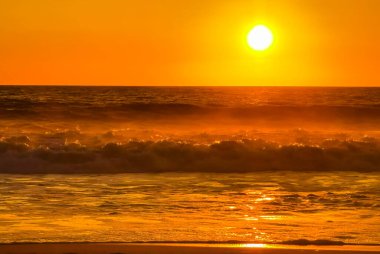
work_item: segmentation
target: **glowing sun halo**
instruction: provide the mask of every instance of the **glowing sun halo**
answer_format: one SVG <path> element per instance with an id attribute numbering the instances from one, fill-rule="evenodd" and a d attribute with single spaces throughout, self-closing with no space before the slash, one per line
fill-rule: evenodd
<path id="1" fill-rule="evenodd" d="M 263 51 L 267 49 L 272 45 L 273 41 L 273 35 L 272 33 L 266 26 L 262 25 L 257 25 L 250 31 L 247 37 L 247 40 L 250 47 L 255 50 L 259 51 Z"/>

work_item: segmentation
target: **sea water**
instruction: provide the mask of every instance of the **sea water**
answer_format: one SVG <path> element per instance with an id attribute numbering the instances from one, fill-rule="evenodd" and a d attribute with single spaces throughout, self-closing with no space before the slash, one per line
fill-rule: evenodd
<path id="1" fill-rule="evenodd" d="M 301 239 L 363 244 L 380 242 L 379 198 L 380 194 L 380 88 L 230 87 L 71 87 L 2 86 L 0 92 L 0 242 L 135 241 L 210 241 L 281 242 Z"/>

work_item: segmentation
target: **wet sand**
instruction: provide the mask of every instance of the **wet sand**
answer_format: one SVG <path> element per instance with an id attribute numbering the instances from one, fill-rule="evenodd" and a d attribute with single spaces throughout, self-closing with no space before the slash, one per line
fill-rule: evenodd
<path id="1" fill-rule="evenodd" d="M 348 254 L 380 253 L 380 246 L 341 246 L 323 247 L 315 246 L 301 247 L 291 246 L 263 247 L 254 245 L 245 247 L 239 246 L 235 247 L 231 246 L 217 246 L 205 245 L 201 246 L 189 245 L 168 245 L 146 244 L 134 244 L 100 243 L 51 243 L 46 244 L 0 244 L 0 253 L 3 254 L 208 254 L 212 253 L 219 254 L 246 254 L 250 253 L 255 254 L 306 254 L 310 253 L 329 254 L 350 253 Z"/>

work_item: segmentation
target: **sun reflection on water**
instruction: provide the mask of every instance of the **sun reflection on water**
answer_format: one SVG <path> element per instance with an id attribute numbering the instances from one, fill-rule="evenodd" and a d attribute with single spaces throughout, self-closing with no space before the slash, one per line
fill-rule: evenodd
<path id="1" fill-rule="evenodd" d="M 240 246 L 238 247 L 249 248 L 266 248 L 270 247 L 266 244 L 259 244 L 251 243 L 249 244 L 243 244 Z"/>

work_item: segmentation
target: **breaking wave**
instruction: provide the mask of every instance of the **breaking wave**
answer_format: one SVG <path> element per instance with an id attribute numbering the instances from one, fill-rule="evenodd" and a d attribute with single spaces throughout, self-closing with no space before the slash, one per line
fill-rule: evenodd
<path id="1" fill-rule="evenodd" d="M 335 170 L 354 171 L 380 171 L 380 142 L 375 139 L 343 141 L 335 140 L 326 140 L 317 145 L 290 144 L 284 145 L 263 140 L 239 140 L 215 142 L 211 144 L 200 144 L 178 141 L 131 141 L 124 143 L 107 143 L 100 146 L 89 147 L 76 143 L 69 143 L 50 147 L 31 145 L 30 139 L 25 136 L 6 138 L 0 141 L 0 173 L 114 173 L 137 172 L 252 172 L 265 170 L 308 171 L 331 171 Z"/>

